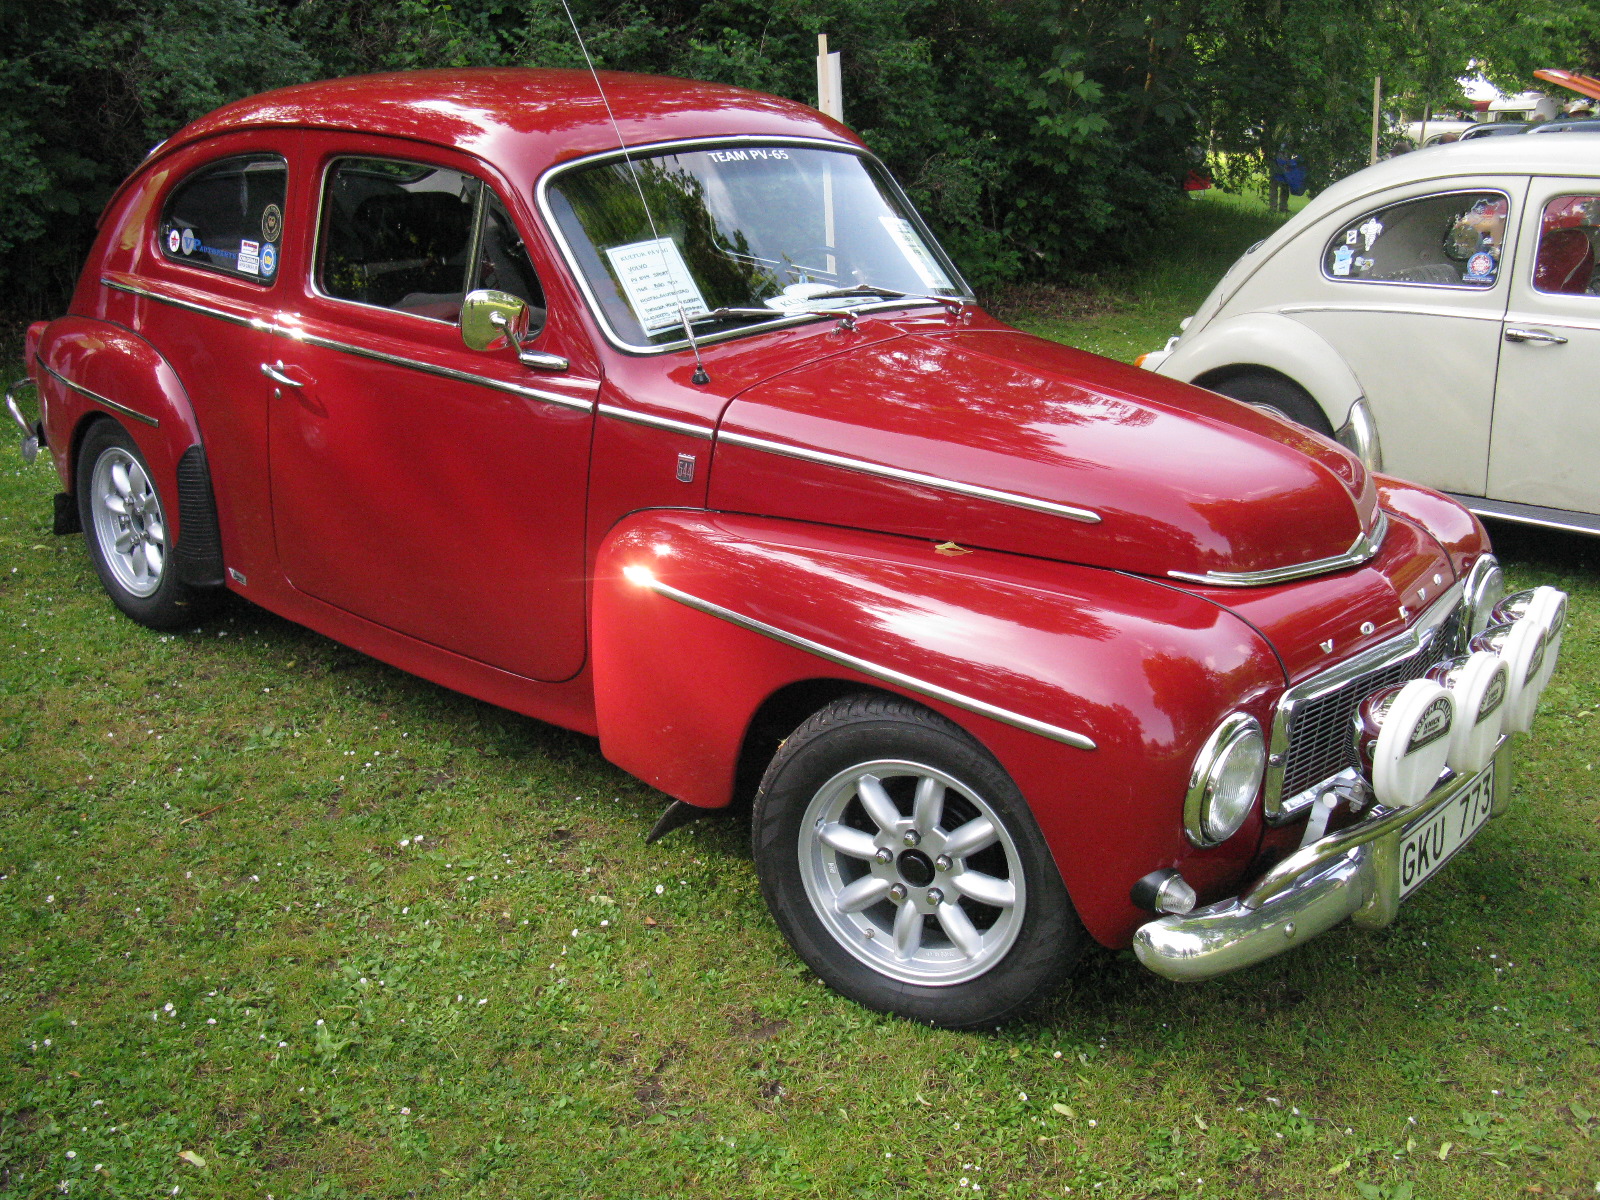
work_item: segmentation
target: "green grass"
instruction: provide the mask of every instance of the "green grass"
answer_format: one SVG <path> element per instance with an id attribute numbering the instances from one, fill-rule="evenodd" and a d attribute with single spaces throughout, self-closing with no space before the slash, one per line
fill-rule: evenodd
<path id="1" fill-rule="evenodd" d="M 80 539 L 48 534 L 49 468 L 22 466 L 8 437 L 0 459 L 0 1066 L 0 1196 L 217 1197 L 407 1196 L 610 1197 L 1412 1197 L 1593 1196 L 1600 1181 L 1600 924 L 1593 901 L 1599 876 L 1600 542 L 1498 531 L 1515 584 L 1554 583 L 1573 593 L 1572 627 L 1534 739 L 1519 747 L 1519 802 L 1380 932 L 1338 929 L 1290 955 L 1203 986 L 1170 985 L 1122 955 L 1094 952 L 1066 989 L 1002 1032 L 978 1035 L 935 1032 L 867 1012 L 824 989 L 783 944 L 762 907 L 739 821 L 702 821 L 647 849 L 641 840 L 665 799 L 604 763 L 592 741 L 470 701 L 409 677 L 242 603 L 191 633 L 153 634 L 122 619 L 99 592 Z M 1249 215 L 1205 212 L 1246 238 Z M 1174 289 L 1202 265 L 1170 268 Z"/>

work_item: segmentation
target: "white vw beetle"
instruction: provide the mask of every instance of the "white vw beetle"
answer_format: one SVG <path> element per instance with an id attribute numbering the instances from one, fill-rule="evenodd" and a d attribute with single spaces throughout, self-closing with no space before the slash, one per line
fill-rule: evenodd
<path id="1" fill-rule="evenodd" d="M 1600 535 L 1600 181 L 1600 137 L 1588 133 L 1551 137 L 1491 138 L 1416 152 L 1369 167 L 1325 190 L 1271 237 L 1246 251 L 1165 349 L 1142 357 L 1143 367 L 1275 410 L 1344 443 L 1372 465 L 1451 494 L 1478 514 Z"/>

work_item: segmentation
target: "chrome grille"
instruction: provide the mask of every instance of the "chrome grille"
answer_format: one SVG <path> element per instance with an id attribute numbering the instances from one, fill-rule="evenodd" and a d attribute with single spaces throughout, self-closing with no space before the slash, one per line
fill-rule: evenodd
<path id="1" fill-rule="evenodd" d="M 1304 793 L 1345 769 L 1358 766 L 1352 738 L 1352 719 L 1361 701 L 1375 690 L 1421 677 L 1435 662 L 1459 652 L 1461 616 L 1454 603 L 1455 594 L 1405 635 L 1290 689 L 1281 703 L 1273 735 L 1273 750 L 1282 760 L 1269 777 L 1268 815 L 1283 821 L 1305 806 Z"/>

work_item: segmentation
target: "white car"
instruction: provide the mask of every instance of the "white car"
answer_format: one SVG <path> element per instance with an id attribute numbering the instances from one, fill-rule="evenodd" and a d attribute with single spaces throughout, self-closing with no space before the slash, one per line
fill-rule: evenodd
<path id="1" fill-rule="evenodd" d="M 1581 134 L 1563 137 L 1492 138 L 1425 150 L 1374 165 L 1328 188 L 1269 238 L 1245 252 L 1167 347 L 1140 359 L 1145 368 L 1272 409 L 1346 444 L 1373 466 L 1454 495 L 1478 514 L 1600 535 L 1600 226 L 1600 137 Z"/>

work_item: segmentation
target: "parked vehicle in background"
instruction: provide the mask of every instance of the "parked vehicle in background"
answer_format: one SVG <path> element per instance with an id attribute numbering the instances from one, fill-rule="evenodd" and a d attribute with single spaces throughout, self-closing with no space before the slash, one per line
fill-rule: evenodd
<path id="1" fill-rule="evenodd" d="M 1371 472 L 1353 453 L 1250 406 L 1024 334 L 985 315 L 894 182 L 851 132 L 802 105 L 733 88 L 630 75 L 530 71 L 478 70 L 377 76 L 290 88 L 219 109 L 160 145 L 112 199 L 68 315 L 30 327 L 25 348 L 43 420 L 12 411 L 61 476 L 57 531 L 82 527 L 103 586 L 125 614 L 159 629 L 194 620 L 224 588 L 378 658 L 488 701 L 597 736 L 603 754 L 674 799 L 656 832 L 753 794 L 753 851 L 763 893 L 791 945 L 824 980 L 870 1007 L 957 1028 L 1001 1020 L 1064 975 L 1088 939 L 1126 947 L 1169 978 L 1200 979 L 1280 953 L 1344 919 L 1377 927 L 1509 800 L 1507 739 L 1525 733 L 1557 657 L 1565 599 L 1551 587 L 1507 598 L 1481 525 L 1448 498 Z"/>
<path id="2" fill-rule="evenodd" d="M 1600 377 L 1600 161 L 1593 138 L 1574 136 L 1499 137 L 1408 155 L 1373 166 L 1332 186 L 1238 261 L 1167 348 L 1142 360 L 1148 369 L 1274 409 L 1353 448 L 1368 464 L 1448 493 L 1480 515 L 1600 534 L 1600 405 L 1594 404 L 1594 381 Z"/>

